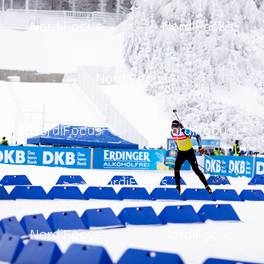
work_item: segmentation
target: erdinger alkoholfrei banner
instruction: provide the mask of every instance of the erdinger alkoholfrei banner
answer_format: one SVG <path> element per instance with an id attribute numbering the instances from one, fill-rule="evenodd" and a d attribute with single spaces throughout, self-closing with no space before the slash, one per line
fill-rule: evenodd
<path id="1" fill-rule="evenodd" d="M 166 150 L 130 150 L 100 149 L 94 149 L 93 169 L 111 169 L 134 170 L 169 170 L 170 168 L 164 164 L 166 156 Z M 182 169 L 190 169 L 187 163 Z"/>
<path id="2" fill-rule="evenodd" d="M 235 177 L 242 176 L 250 177 L 250 178 L 254 176 L 254 168 L 255 166 L 253 157 L 246 157 L 226 156 L 205 156 L 204 161 L 204 163 L 205 173 L 209 173 L 213 175 L 231 176 Z"/>
<path id="3" fill-rule="evenodd" d="M 61 167 L 81 169 L 90 169 L 91 150 L 86 148 L 67 148 L 45 147 L 39 147 L 17 146 L 0 146 L 0 163 L 4 164 L 21 165 L 49 166 L 50 167 Z"/>

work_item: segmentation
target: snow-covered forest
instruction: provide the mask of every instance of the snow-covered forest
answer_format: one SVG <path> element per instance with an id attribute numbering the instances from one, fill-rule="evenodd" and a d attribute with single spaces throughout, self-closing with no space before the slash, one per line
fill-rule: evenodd
<path id="1" fill-rule="evenodd" d="M 236 139 L 242 140 L 244 148 L 255 150 L 264 150 L 264 144 L 264 89 L 264 2 L 259 0 L 141 0 L 135 0 L 133 10 L 126 22 L 128 27 L 125 39 L 124 48 L 125 59 L 135 78 L 144 79 L 147 83 L 146 93 L 159 98 L 165 109 L 172 118 L 172 109 L 176 108 L 184 124 L 200 132 L 203 137 L 219 138 L 229 146 Z"/>

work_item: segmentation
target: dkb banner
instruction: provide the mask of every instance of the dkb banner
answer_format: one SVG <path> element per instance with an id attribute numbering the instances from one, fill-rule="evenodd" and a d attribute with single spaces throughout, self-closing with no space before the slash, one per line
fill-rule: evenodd
<path id="1" fill-rule="evenodd" d="M 134 150 L 98 149 L 94 149 L 93 169 L 111 169 L 134 170 L 167 170 L 170 168 L 164 165 L 165 160 L 166 150 Z M 190 164 L 185 165 L 185 169 L 190 169 Z"/>
<path id="2" fill-rule="evenodd" d="M 263 158 L 259 157 L 261 158 L 256 158 L 255 174 L 257 176 L 264 176 L 264 158 L 262 157 Z"/>
<path id="3" fill-rule="evenodd" d="M 84 169 L 90 169 L 91 150 L 83 148 L 67 148 L 45 147 L 39 147 L 17 146 L 0 146 L 0 163 L 4 164 L 23 165 L 49 166 L 52 167 L 62 167 Z"/>
<path id="4" fill-rule="evenodd" d="M 206 173 L 210 173 L 214 175 L 232 176 L 234 177 L 241 176 L 252 177 L 254 166 L 255 165 L 252 157 L 244 157 L 224 156 L 205 156 L 204 162 L 205 172 Z"/>

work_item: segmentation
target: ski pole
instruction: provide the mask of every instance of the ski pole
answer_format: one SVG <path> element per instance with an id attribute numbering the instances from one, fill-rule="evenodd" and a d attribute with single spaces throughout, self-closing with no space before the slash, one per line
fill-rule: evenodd
<path id="1" fill-rule="evenodd" d="M 175 109 L 173 109 L 173 113 L 174 113 L 178 121 L 182 124 L 182 123 L 177 113 L 177 110 Z"/>
<path id="2" fill-rule="evenodd" d="M 199 164 L 198 165 L 199 167 L 204 170 L 205 173 L 212 173 L 206 169 L 206 168 Z"/>

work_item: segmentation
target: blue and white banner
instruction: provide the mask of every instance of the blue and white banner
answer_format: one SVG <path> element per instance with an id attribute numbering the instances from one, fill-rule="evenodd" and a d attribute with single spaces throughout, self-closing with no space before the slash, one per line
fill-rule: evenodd
<path id="1" fill-rule="evenodd" d="M 166 150 L 132 150 L 98 149 L 94 149 L 94 156 L 93 169 L 111 169 L 134 170 L 168 170 L 169 168 L 164 164 L 166 152 Z"/>
<path id="2" fill-rule="evenodd" d="M 205 156 L 204 163 L 205 173 L 210 173 L 213 175 L 233 176 L 234 177 L 241 176 L 252 177 L 254 166 L 253 158 L 251 157 L 245 157 L 223 156 Z"/>
<path id="3" fill-rule="evenodd" d="M 261 158 L 256 158 L 255 173 L 256 176 L 264 176 L 264 158 L 259 157 Z"/>
<path id="4" fill-rule="evenodd" d="M 83 169 L 90 169 L 91 150 L 84 148 L 66 148 L 44 147 L 39 147 L 17 146 L 0 146 L 0 163 L 4 164 L 23 165 L 47 166 L 54 167 L 61 167 Z"/>

